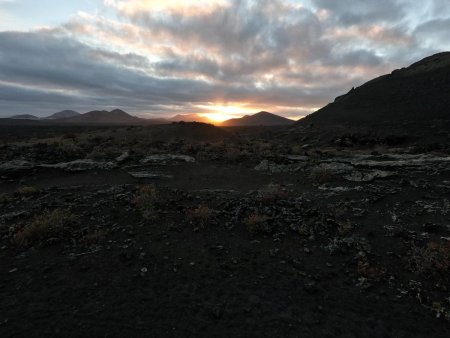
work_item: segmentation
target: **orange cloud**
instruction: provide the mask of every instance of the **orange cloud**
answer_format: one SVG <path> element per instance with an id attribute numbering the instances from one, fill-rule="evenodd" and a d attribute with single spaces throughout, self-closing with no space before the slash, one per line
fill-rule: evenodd
<path id="1" fill-rule="evenodd" d="M 229 6 L 229 2 L 225 0 L 211 0 L 207 2 L 203 2 L 196 0 L 166 0 L 162 1 L 158 0 L 105 0 L 105 4 L 115 8 L 125 15 L 133 15 L 142 12 L 169 12 L 173 14 L 194 15 L 196 16 L 201 15 L 206 15 L 210 14 L 219 8 Z"/>

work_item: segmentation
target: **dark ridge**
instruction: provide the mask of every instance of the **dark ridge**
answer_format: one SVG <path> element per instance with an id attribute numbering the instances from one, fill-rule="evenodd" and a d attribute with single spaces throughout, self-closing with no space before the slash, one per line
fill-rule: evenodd
<path id="1" fill-rule="evenodd" d="M 113 124 L 139 124 L 144 123 L 149 120 L 142 119 L 131 115 L 119 109 L 116 109 L 111 111 L 101 110 L 92 111 L 69 118 L 59 120 L 65 123 L 71 123 L 94 124 L 106 124 L 104 125 Z"/>
<path id="2" fill-rule="evenodd" d="M 180 114 L 176 115 L 169 119 L 169 121 L 176 122 L 193 122 L 210 123 L 210 120 L 206 117 L 201 116 L 195 113 L 191 114 Z"/>
<path id="3" fill-rule="evenodd" d="M 258 113 L 253 115 L 248 115 L 241 118 L 237 118 L 228 120 L 221 123 L 221 126 L 285 126 L 292 125 L 295 121 L 264 111 Z"/>
<path id="4" fill-rule="evenodd" d="M 48 119 L 59 119 L 75 117 L 81 114 L 77 112 L 72 110 L 65 110 L 58 112 L 47 117 L 45 118 Z"/>
<path id="5" fill-rule="evenodd" d="M 23 120 L 36 120 L 40 119 L 36 116 L 28 114 L 22 114 L 20 115 L 16 115 L 9 117 L 10 119 Z"/>
<path id="6" fill-rule="evenodd" d="M 395 123 L 409 121 L 423 121 L 437 119 L 445 120 L 450 118 L 450 52 L 444 52 L 426 58 L 409 66 L 372 80 L 357 88 L 352 88 L 347 94 L 337 97 L 334 102 L 299 121 L 299 125 L 315 124 L 319 125 L 342 124 L 360 124 Z"/>

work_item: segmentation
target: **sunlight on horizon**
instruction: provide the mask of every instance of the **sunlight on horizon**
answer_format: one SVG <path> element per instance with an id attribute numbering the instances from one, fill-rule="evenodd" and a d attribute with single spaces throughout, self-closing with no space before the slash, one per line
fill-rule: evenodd
<path id="1" fill-rule="evenodd" d="M 223 104 L 213 104 L 209 105 L 202 105 L 196 106 L 206 112 L 203 112 L 198 114 L 209 119 L 212 121 L 217 123 L 225 121 L 229 119 L 242 117 L 246 115 L 251 115 L 258 111 L 256 110 L 258 109 L 246 107 L 246 104 L 229 104 L 231 105 Z"/>

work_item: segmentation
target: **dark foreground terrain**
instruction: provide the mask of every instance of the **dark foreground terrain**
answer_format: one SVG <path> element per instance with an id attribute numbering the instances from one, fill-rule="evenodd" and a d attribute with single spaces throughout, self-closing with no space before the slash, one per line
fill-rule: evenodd
<path id="1" fill-rule="evenodd" d="M 7 126 L 0 126 L 0 316 L 0 337 L 442 337 L 450 337 L 450 155 L 446 144 L 423 145 L 400 138 L 372 138 L 355 134 L 328 139 L 305 130 L 286 132 L 253 129 L 223 130 L 206 125 L 181 123 L 168 126 L 91 128 L 85 127 L 29 127 L 21 133 Z"/>

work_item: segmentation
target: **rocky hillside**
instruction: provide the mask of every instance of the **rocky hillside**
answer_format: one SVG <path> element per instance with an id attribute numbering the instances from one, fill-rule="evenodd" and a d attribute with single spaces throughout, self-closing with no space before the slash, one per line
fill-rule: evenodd
<path id="1" fill-rule="evenodd" d="M 301 125 L 314 124 L 318 125 L 331 124 L 371 124 L 387 122 L 422 121 L 436 119 L 450 119 L 450 52 L 444 52 L 428 57 L 406 68 L 394 71 L 390 74 L 382 76 L 366 83 L 358 88 L 352 88 L 347 94 L 337 97 L 334 102 L 301 120 L 297 123 Z"/>
<path id="2" fill-rule="evenodd" d="M 133 116 L 119 109 L 111 111 L 102 110 L 104 111 L 93 111 L 70 118 L 64 119 L 64 122 L 71 123 L 76 123 L 99 124 L 138 124 L 141 119 Z"/>

